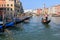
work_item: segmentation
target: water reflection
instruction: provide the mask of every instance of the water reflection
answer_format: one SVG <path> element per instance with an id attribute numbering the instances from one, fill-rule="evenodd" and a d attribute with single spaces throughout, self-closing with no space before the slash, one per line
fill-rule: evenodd
<path id="1" fill-rule="evenodd" d="M 13 40 L 13 36 L 12 35 L 9 31 L 5 30 L 7 31 L 1 34 L 0 35 L 0 40 Z"/>
<path id="2" fill-rule="evenodd" d="M 8 28 L 8 30 L 12 30 L 21 31 L 24 29 L 22 23 L 21 23 L 19 24 L 18 24 L 13 27 Z"/>
<path id="3" fill-rule="evenodd" d="M 6 38 L 5 34 L 1 33 L 0 36 L 0 40 Z"/>
<path id="4" fill-rule="evenodd" d="M 47 28 L 50 28 L 50 25 L 48 24 L 43 25 Z"/>
<path id="5" fill-rule="evenodd" d="M 56 24 L 60 24 L 60 17 L 52 17 L 52 21 Z"/>

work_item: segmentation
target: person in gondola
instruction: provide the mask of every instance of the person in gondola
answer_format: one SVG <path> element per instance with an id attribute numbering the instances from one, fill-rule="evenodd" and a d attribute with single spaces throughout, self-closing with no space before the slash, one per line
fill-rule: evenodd
<path id="1" fill-rule="evenodd" d="M 42 22 L 46 22 L 46 20 L 45 16 L 43 16 L 42 21 Z"/>
<path id="2" fill-rule="evenodd" d="M 48 20 L 48 16 L 49 15 L 45 14 L 42 19 L 42 22 L 47 22 Z"/>
<path id="3" fill-rule="evenodd" d="M 46 21 L 48 21 L 48 16 L 49 15 L 45 14 Z"/>

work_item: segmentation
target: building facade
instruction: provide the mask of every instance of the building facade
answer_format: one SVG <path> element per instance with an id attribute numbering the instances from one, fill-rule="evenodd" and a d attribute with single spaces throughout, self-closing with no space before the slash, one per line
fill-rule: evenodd
<path id="1" fill-rule="evenodd" d="M 5 8 L 5 12 L 6 16 L 13 16 L 14 12 L 14 1 L 12 0 L 0 0 L 1 4 L 0 2 L 0 8 Z"/>
<path id="2" fill-rule="evenodd" d="M 48 12 L 50 14 L 60 14 L 60 5 L 56 5 L 54 6 L 53 6 L 49 8 L 47 9 L 49 9 Z"/>
<path id="3" fill-rule="evenodd" d="M 20 14 L 21 6 L 20 8 L 21 5 L 20 0 L 0 0 L 0 8 L 6 8 L 4 9 L 5 11 L 6 16 L 10 17 L 11 15 L 13 17 L 16 13 L 16 16 L 19 12 Z"/>
<path id="4" fill-rule="evenodd" d="M 60 5 L 56 5 L 55 7 L 56 11 L 56 14 L 60 15 Z"/>
<path id="5" fill-rule="evenodd" d="M 42 9 L 37 9 L 37 14 L 41 14 L 42 13 Z"/>

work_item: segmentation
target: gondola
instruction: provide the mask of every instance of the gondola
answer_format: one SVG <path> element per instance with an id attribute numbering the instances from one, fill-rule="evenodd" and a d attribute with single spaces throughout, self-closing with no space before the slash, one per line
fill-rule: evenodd
<path id="1" fill-rule="evenodd" d="M 13 19 L 15 20 L 15 24 L 18 24 L 25 21 L 26 20 L 30 19 L 30 17 L 25 17 L 25 18 L 21 20 L 22 19 L 17 18 Z"/>
<path id="2" fill-rule="evenodd" d="M 0 25 L 0 32 L 3 32 L 3 27 L 4 26 Z"/>
<path id="3" fill-rule="evenodd" d="M 48 24 L 52 21 L 50 20 L 49 20 L 45 22 L 42 20 L 42 23 L 44 24 Z"/>
<path id="4" fill-rule="evenodd" d="M 0 21 L 0 32 L 4 32 L 4 26 L 2 21 Z"/>
<path id="5" fill-rule="evenodd" d="M 13 27 L 15 23 L 13 22 L 7 22 L 5 25 L 6 28 L 11 27 Z"/>

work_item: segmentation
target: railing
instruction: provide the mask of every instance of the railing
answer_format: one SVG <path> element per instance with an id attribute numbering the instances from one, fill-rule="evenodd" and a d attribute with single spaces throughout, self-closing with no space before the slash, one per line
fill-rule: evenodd
<path id="1" fill-rule="evenodd" d="M 20 5 L 19 4 L 15 4 L 16 7 L 20 8 Z"/>

